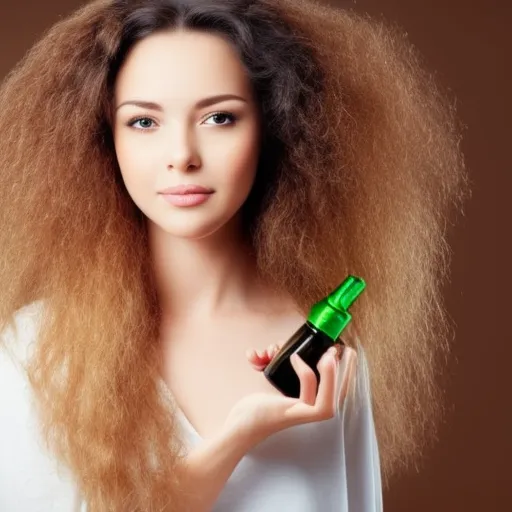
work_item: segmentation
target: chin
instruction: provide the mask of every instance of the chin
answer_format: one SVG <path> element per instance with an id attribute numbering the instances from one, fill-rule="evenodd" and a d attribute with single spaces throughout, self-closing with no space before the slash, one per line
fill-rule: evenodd
<path id="1" fill-rule="evenodd" d="M 165 212 L 162 216 L 161 212 L 153 212 L 154 215 L 146 216 L 153 227 L 171 237 L 187 240 L 198 240 L 206 238 L 213 235 L 218 235 L 222 232 L 225 237 L 235 233 L 241 228 L 240 223 L 240 208 L 236 204 L 231 208 L 227 208 L 221 211 L 216 211 L 213 209 L 194 210 L 171 212 Z"/>
<path id="2" fill-rule="evenodd" d="M 172 237 L 181 239 L 192 240 L 198 240 L 209 237 L 214 234 L 222 228 L 224 224 L 222 223 L 217 223 L 207 222 L 203 223 L 182 221 L 178 223 L 156 223 L 159 229 Z"/>

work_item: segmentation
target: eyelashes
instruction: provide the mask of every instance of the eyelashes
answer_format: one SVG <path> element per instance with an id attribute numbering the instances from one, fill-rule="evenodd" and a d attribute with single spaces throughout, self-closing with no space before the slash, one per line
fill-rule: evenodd
<path id="1" fill-rule="evenodd" d="M 204 123 L 210 119 L 214 119 L 219 120 L 219 118 L 223 121 L 227 121 L 229 122 L 211 123 L 210 126 L 216 126 L 220 127 L 225 126 L 229 126 L 235 124 L 238 119 L 233 113 L 225 111 L 220 111 L 209 114 L 201 123 Z M 132 127 L 138 130 L 143 131 L 147 131 L 153 129 L 157 123 L 154 119 L 149 116 L 137 116 L 131 119 L 125 124 L 129 127 Z M 140 126 L 136 126 L 138 122 Z M 145 126 L 141 124 L 141 123 L 145 123 Z"/>
<path id="2" fill-rule="evenodd" d="M 228 124 L 232 124 L 236 121 L 236 117 L 233 113 L 221 111 L 220 111 L 209 115 L 205 120 L 216 118 L 224 118 L 229 120 L 230 121 Z M 218 124 L 214 124 L 217 126 L 225 126 L 226 124 L 227 123 L 222 123 Z"/>
<path id="3" fill-rule="evenodd" d="M 140 117 L 133 118 L 128 121 L 127 126 L 136 128 L 139 130 L 146 130 L 150 128 L 152 127 L 135 127 L 135 124 L 140 122 L 143 121 L 148 121 L 153 123 L 156 122 L 152 119 L 146 116 L 138 116 Z"/>

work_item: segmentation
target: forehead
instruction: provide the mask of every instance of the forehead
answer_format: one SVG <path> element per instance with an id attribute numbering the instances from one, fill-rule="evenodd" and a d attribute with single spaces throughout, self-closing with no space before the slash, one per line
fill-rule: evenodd
<path id="1" fill-rule="evenodd" d="M 216 34 L 194 31 L 162 31 L 146 38 L 134 45 L 121 68 L 116 81 L 115 92 L 117 102 L 138 97 L 163 101 L 195 99 L 215 94 L 232 93 L 250 95 L 250 83 L 245 69 L 236 51 L 226 39 Z"/>

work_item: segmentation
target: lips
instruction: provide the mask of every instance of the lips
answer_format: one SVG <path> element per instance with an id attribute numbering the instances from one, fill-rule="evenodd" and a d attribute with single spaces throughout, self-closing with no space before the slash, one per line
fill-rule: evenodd
<path id="1" fill-rule="evenodd" d="M 167 195 L 169 194 L 174 195 L 199 194 L 210 194 L 214 192 L 213 189 L 203 187 L 197 185 L 187 184 L 185 185 L 180 185 L 172 187 L 169 187 L 160 191 L 159 193 Z"/>

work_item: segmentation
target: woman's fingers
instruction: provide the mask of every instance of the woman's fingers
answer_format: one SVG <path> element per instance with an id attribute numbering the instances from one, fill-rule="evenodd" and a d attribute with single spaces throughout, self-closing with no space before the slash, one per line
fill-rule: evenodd
<path id="1" fill-rule="evenodd" d="M 332 347 L 322 357 L 318 363 L 317 367 L 320 377 L 319 385 L 315 373 L 311 367 L 302 360 L 298 354 L 291 355 L 290 361 L 300 381 L 300 393 L 299 400 L 304 403 L 312 407 L 309 414 L 322 417 L 331 417 L 334 410 L 334 396 L 336 384 L 336 348 Z"/>
<path id="2" fill-rule="evenodd" d="M 292 409 L 294 424 L 325 420 L 333 417 L 335 412 L 335 402 L 334 398 L 336 385 L 337 364 L 336 359 L 336 348 L 332 347 L 324 354 L 318 363 L 317 367 L 320 377 L 320 383 L 317 385 L 317 379 L 313 370 L 296 354 L 291 357 L 290 360 L 300 380 L 300 396 L 297 404 Z"/>
<path id="3" fill-rule="evenodd" d="M 290 362 L 296 373 L 299 378 L 300 384 L 300 395 L 299 399 L 306 404 L 313 406 L 314 405 L 317 391 L 317 379 L 315 374 L 311 367 L 305 363 L 299 355 L 295 353 L 290 358 Z"/>
<path id="4" fill-rule="evenodd" d="M 335 409 L 334 398 L 336 385 L 337 355 L 337 351 L 335 347 L 331 347 L 321 358 L 317 366 L 320 376 L 320 383 L 319 385 L 315 403 L 315 413 L 317 418 L 322 419 L 330 419 L 334 414 Z"/>
<path id="5" fill-rule="evenodd" d="M 300 395 L 298 401 L 302 406 L 293 409 L 296 421 L 302 422 L 307 421 L 317 421 L 332 418 L 336 410 L 335 398 L 336 390 L 336 376 L 339 369 L 337 362 L 342 356 L 347 365 L 342 364 L 345 374 L 341 384 L 340 401 L 344 400 L 354 372 L 356 355 L 355 351 L 339 344 L 332 347 L 322 356 L 317 365 L 317 369 L 320 376 L 319 384 L 313 369 L 297 354 L 290 356 L 290 362 L 300 380 Z M 249 349 L 246 353 L 248 359 L 255 370 L 262 372 L 279 351 L 278 345 L 270 345 L 267 349 L 259 350 Z"/>
<path id="6" fill-rule="evenodd" d="M 279 350 L 279 346 L 277 344 L 273 344 L 268 350 L 267 348 L 267 353 L 270 359 L 273 359 Z"/>
<path id="7" fill-rule="evenodd" d="M 260 371 L 264 370 L 268 363 L 266 356 L 263 355 L 261 351 L 257 351 L 253 349 L 248 349 L 246 352 L 246 356 L 248 360 L 255 370 Z"/>
<path id="8" fill-rule="evenodd" d="M 265 349 L 261 350 L 248 349 L 246 352 L 246 356 L 249 361 L 255 370 L 259 371 L 263 371 L 270 362 L 275 356 L 279 350 L 279 346 L 274 344 Z"/>

